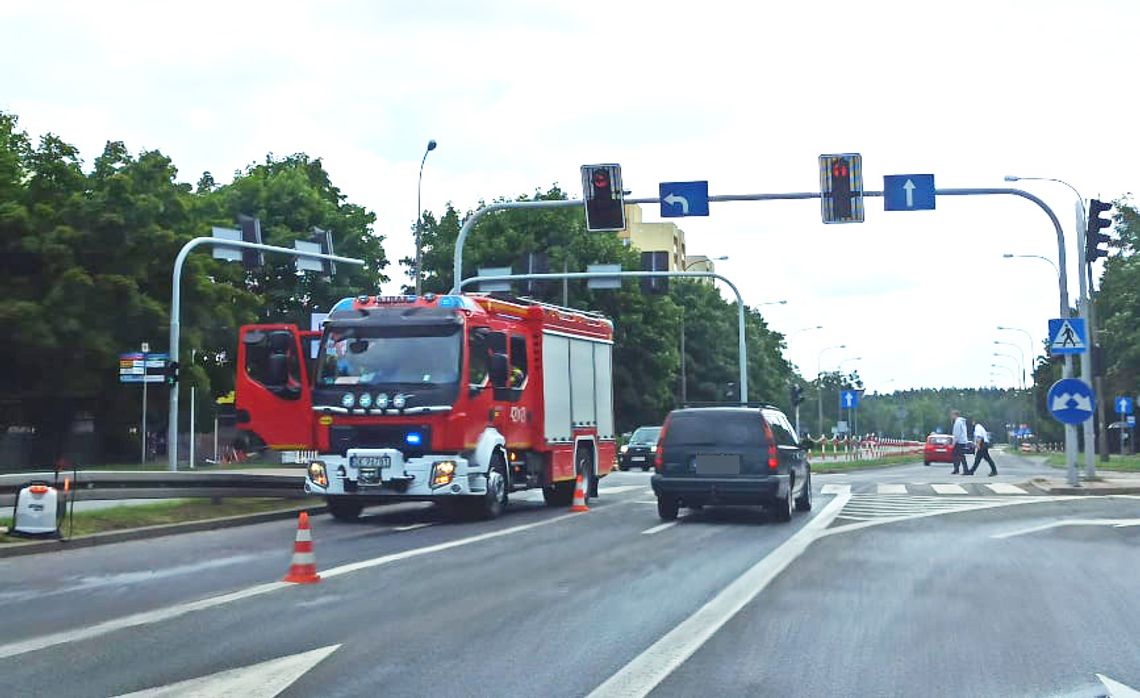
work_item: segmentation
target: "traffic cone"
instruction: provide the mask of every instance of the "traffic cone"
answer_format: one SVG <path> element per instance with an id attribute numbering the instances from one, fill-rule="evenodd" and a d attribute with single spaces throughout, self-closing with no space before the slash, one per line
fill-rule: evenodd
<path id="1" fill-rule="evenodd" d="M 571 512 L 588 512 L 589 509 L 586 503 L 586 496 L 584 488 L 584 478 L 583 474 L 579 473 L 576 484 Z"/>
<path id="2" fill-rule="evenodd" d="M 286 582 L 304 584 L 318 583 L 321 577 L 317 573 L 308 516 L 307 512 L 302 511 L 299 516 L 298 526 L 290 568 L 288 573 L 282 581 Z"/>

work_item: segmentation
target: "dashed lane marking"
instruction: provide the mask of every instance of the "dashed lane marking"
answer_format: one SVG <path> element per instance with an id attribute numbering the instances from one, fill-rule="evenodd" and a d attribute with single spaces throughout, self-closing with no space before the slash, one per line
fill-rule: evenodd
<path id="1" fill-rule="evenodd" d="M 642 535 L 652 535 L 668 529 L 680 523 L 679 519 L 674 521 L 666 522 L 642 531 Z"/>

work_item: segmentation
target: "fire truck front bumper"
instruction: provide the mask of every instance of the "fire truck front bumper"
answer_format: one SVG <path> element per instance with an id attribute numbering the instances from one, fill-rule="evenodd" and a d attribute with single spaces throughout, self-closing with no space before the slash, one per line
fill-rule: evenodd
<path id="1" fill-rule="evenodd" d="M 404 454 L 397 449 L 350 449 L 346 456 L 322 455 L 310 462 L 304 487 L 306 493 L 321 496 L 361 496 L 375 499 L 428 500 L 452 496 L 484 495 L 486 491 L 486 474 L 473 471 L 468 460 L 455 454 L 427 455 L 405 459 Z"/>

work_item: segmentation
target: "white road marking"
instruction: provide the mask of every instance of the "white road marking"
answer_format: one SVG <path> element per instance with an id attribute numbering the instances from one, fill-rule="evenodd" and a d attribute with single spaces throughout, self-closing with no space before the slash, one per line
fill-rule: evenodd
<path id="1" fill-rule="evenodd" d="M 674 521 L 666 522 L 642 531 L 642 535 L 652 535 L 677 525 L 680 521 L 675 519 Z"/>
<path id="2" fill-rule="evenodd" d="M 178 696 L 232 698 L 272 698 L 288 688 L 305 674 L 338 649 L 342 645 L 333 645 L 326 647 L 275 659 L 206 676 L 123 695 L 118 698 L 161 698 Z"/>
<path id="3" fill-rule="evenodd" d="M 282 582 L 273 582 L 247 588 L 239 591 L 114 619 L 90 626 L 15 642 L 0 646 L 0 659 L 11 657 L 56 646 L 94 638 L 119 630 L 152 624 L 176 618 L 191 612 L 213 608 L 244 599 L 255 597 L 295 585 Z M 349 564 L 319 572 L 324 580 L 363 569 L 375 567 L 406 559 L 480 542 L 567 520 L 581 517 L 581 513 L 569 513 L 543 520 L 468 537 Z"/>
<path id="4" fill-rule="evenodd" d="M 1015 485 L 1007 483 L 993 483 L 984 485 L 996 494 L 1013 495 L 1024 495 L 1028 494 L 1025 490 Z"/>
<path id="5" fill-rule="evenodd" d="M 396 527 L 392 530 L 400 532 L 415 530 L 421 528 L 429 527 L 436 524 L 433 522 L 420 522 L 422 523 L 411 524 L 403 526 Z"/>
<path id="6" fill-rule="evenodd" d="M 726 587 L 710 601 L 614 674 L 591 693 L 589 698 L 605 698 L 621 696 L 645 696 L 695 652 L 726 623 L 751 601 L 806 549 L 833 520 L 848 500 L 849 495 L 840 494 L 797 532 Z"/>
<path id="7" fill-rule="evenodd" d="M 851 488 L 851 484 L 823 484 L 820 494 L 829 495 L 827 494 L 838 495 L 850 494 Z"/>
<path id="8" fill-rule="evenodd" d="M 955 484 L 930 484 L 931 488 L 937 493 L 941 495 L 967 494 L 967 492 L 962 486 Z"/>
<path id="9" fill-rule="evenodd" d="M 906 484 L 896 484 L 880 483 L 877 487 L 878 494 L 907 494 Z"/>
<path id="10" fill-rule="evenodd" d="M 1096 674 L 1097 677 L 1105 687 L 1108 692 L 1109 698 L 1140 698 L 1140 691 L 1132 688 L 1105 676 L 1101 674 Z"/>
<path id="11" fill-rule="evenodd" d="M 651 490 L 644 485 L 623 485 L 621 486 L 615 486 L 609 487 L 599 486 L 599 496 L 605 494 L 617 494 L 623 492 L 635 490 Z"/>
<path id="12" fill-rule="evenodd" d="M 989 536 L 995 539 L 1002 539 L 1029 534 L 1061 527 L 1076 526 L 1111 526 L 1117 528 L 1140 526 L 1140 519 L 1071 519 L 1067 520 L 1055 521 L 1032 527 Z"/>

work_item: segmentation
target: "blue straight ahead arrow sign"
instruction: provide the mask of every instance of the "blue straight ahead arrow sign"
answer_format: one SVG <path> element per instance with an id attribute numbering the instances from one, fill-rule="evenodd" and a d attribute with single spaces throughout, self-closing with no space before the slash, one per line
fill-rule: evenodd
<path id="1" fill-rule="evenodd" d="M 691 182 L 668 182 L 659 184 L 660 212 L 661 217 L 709 216 L 708 187 L 708 181 L 693 181 Z"/>
<path id="2" fill-rule="evenodd" d="M 1123 415 L 1129 415 L 1133 413 L 1133 402 L 1130 397 L 1123 396 L 1115 398 L 1116 413 Z"/>
<path id="3" fill-rule="evenodd" d="M 884 196 L 884 209 L 888 211 L 898 211 L 931 210 L 935 209 L 935 187 L 933 174 L 914 174 L 910 175 L 890 175 L 884 176 L 883 192 Z"/>

